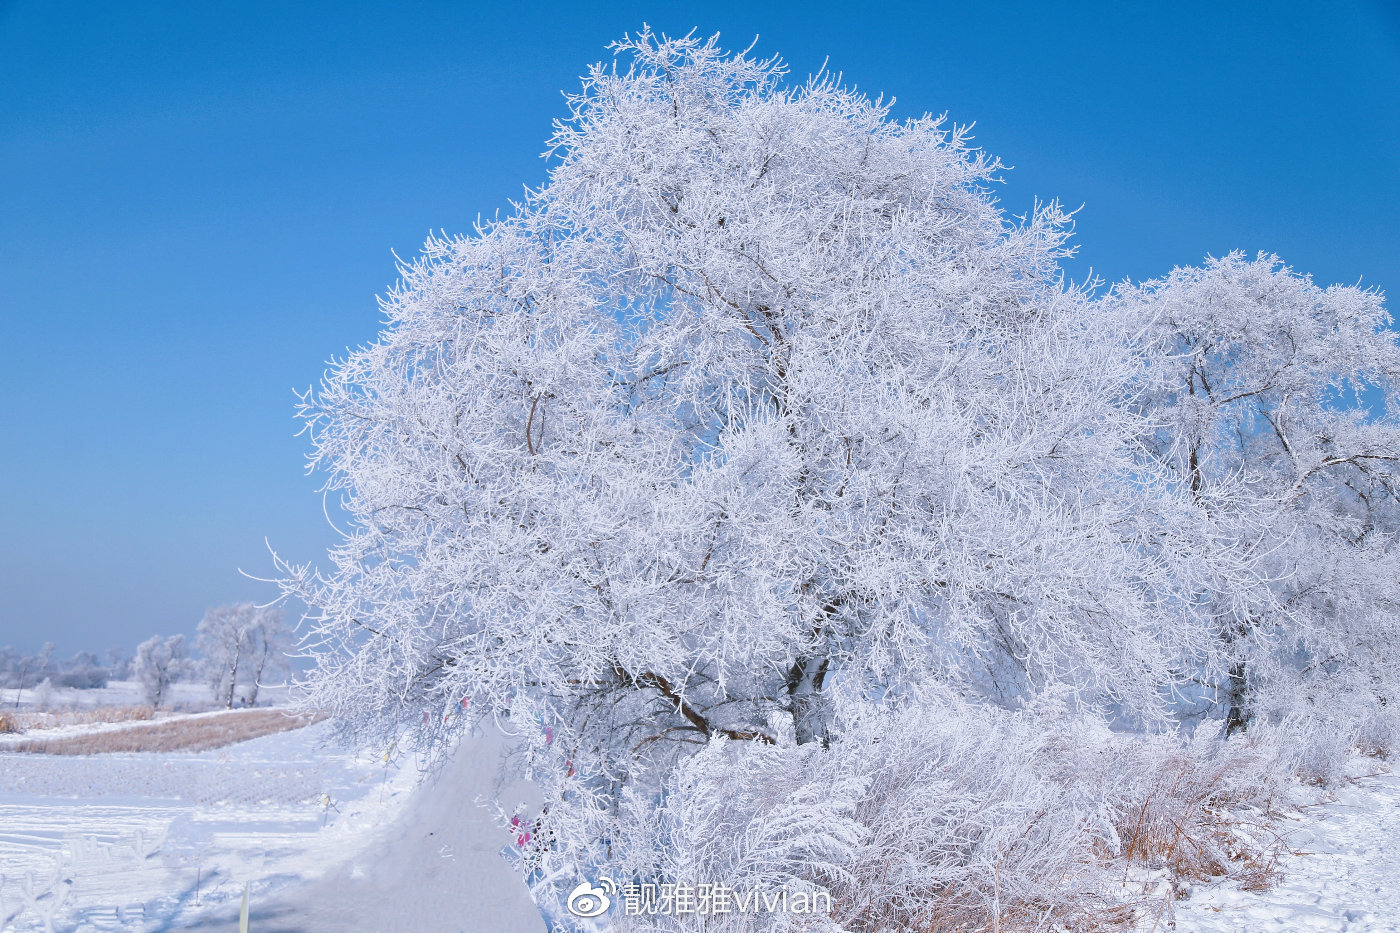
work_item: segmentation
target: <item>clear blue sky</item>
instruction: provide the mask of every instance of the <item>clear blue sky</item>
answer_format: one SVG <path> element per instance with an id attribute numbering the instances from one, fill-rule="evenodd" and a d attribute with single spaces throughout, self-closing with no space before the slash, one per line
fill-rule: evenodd
<path id="1" fill-rule="evenodd" d="M 946 112 L 957 122 L 976 121 L 979 144 L 1011 165 L 1003 203 L 1019 214 L 1039 195 L 1082 207 L 1075 275 L 1146 278 L 1233 248 L 1272 250 L 1321 281 L 1366 282 L 1400 293 L 1400 7 L 1382 2 L 1077 4 L 568 3 L 91 3 L 0 0 L 0 301 L 4 347 L 0 390 L 0 642 L 30 652 L 49 639 L 63 652 L 131 645 L 154 633 L 190 632 L 207 605 L 273 595 L 236 571 L 271 574 L 264 536 L 289 557 L 318 561 L 332 540 L 292 417 L 293 389 L 316 381 L 327 357 L 372 338 L 380 321 L 374 298 L 394 280 L 392 251 L 411 256 L 431 228 L 461 232 L 543 177 L 542 142 L 587 63 L 604 58 L 606 43 L 645 21 L 666 32 L 721 31 L 728 44 L 783 54 L 799 77 L 829 61 L 863 90 L 897 95 L 899 113 Z"/>

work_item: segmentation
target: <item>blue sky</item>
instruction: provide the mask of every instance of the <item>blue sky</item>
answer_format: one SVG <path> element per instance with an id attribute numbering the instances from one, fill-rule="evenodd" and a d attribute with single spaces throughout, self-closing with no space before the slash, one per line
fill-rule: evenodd
<path id="1" fill-rule="evenodd" d="M 291 558 L 321 562 L 332 539 L 292 415 L 293 389 L 314 383 L 328 357 L 373 338 L 380 320 L 374 298 L 394 280 L 393 251 L 411 256 L 431 228 L 460 233 L 543 177 L 542 144 L 586 64 L 606 57 L 606 43 L 645 22 L 665 32 L 722 32 L 727 44 L 783 54 L 797 77 L 829 63 L 864 91 L 896 95 L 899 115 L 946 111 L 955 122 L 975 122 L 978 143 L 1011 165 L 1002 201 L 1017 214 L 1041 196 L 1080 206 L 1074 275 L 1146 278 L 1233 248 L 1272 250 L 1322 282 L 1368 283 L 1400 293 L 1400 7 L 1393 3 L 954 4 L 662 3 L 483 4 L 96 3 L 0 1 L 0 301 L 5 349 L 0 384 L 0 642 L 30 652 L 49 639 L 63 652 L 131 645 L 153 633 L 190 632 L 207 605 L 274 594 L 237 572 L 271 575 L 264 537 Z"/>

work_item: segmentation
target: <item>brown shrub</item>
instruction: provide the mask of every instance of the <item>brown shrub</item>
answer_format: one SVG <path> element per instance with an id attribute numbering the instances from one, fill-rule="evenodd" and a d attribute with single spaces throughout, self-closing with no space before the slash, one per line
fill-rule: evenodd
<path id="1" fill-rule="evenodd" d="M 12 734 L 22 732 L 21 728 L 17 720 L 13 714 L 5 711 L 0 711 L 0 734 Z"/>
<path id="2" fill-rule="evenodd" d="M 262 709 L 230 711 L 207 716 L 176 719 L 83 735 L 50 739 L 37 739 L 6 745 L 5 751 L 63 755 L 83 755 L 107 753 L 203 751 L 302 727 L 325 718 L 324 713 L 297 713 L 281 710 Z"/>

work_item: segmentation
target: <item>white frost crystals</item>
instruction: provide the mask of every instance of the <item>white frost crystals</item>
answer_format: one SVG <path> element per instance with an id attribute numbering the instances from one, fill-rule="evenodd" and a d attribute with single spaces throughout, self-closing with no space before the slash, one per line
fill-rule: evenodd
<path id="1" fill-rule="evenodd" d="M 890 120 L 889 109 L 822 76 L 788 88 L 780 62 L 724 53 L 713 40 L 660 38 L 646 31 L 613 47 L 622 66 L 593 66 L 550 141 L 550 179 L 507 216 L 466 237 L 432 238 L 382 304 L 388 321 L 378 341 L 340 360 L 301 404 L 320 467 L 355 519 L 326 574 L 285 564 L 284 590 L 311 605 L 309 645 L 318 662 L 309 699 L 361 734 L 396 735 L 466 706 L 476 718 L 504 710 L 531 735 L 530 771 L 546 792 L 549 845 L 532 848 L 536 890 L 684 862 L 685 804 L 675 799 L 656 811 L 664 780 L 703 814 L 701 782 L 725 773 L 784 787 L 773 771 L 829 773 L 835 795 L 752 838 L 758 867 L 791 852 L 833 885 L 849 879 L 862 828 L 850 820 L 894 746 L 921 754 L 908 724 L 961 698 L 994 736 L 998 710 L 1042 697 L 1161 725 L 1185 688 L 1214 690 L 1247 673 L 1239 647 L 1261 619 L 1294 618 L 1257 477 L 1213 462 L 1208 484 L 1182 457 L 1180 406 L 1161 370 L 1170 282 L 1140 296 L 1075 287 L 1061 276 L 1070 220 L 1053 202 L 1011 222 L 989 192 L 1001 167 L 941 119 Z M 1394 567 L 1387 530 L 1375 532 L 1367 558 Z M 1388 333 L 1375 351 L 1397 358 Z M 892 722 L 885 745 L 870 730 Z"/>
<path id="2" fill-rule="evenodd" d="M 1319 288 L 1269 255 L 1250 261 L 1234 254 L 1109 297 L 1151 324 L 1146 340 L 1154 373 L 1142 407 L 1161 427 L 1149 440 L 1155 454 L 1186 480 L 1214 526 L 1246 519 L 1258 526 L 1259 578 L 1269 581 L 1265 599 L 1240 600 L 1238 588 L 1214 587 L 1219 636 L 1230 662 L 1222 682 L 1231 726 L 1241 726 L 1257 707 L 1288 708 L 1299 694 L 1321 707 L 1335 706 L 1340 688 L 1369 707 L 1377 698 L 1392 697 L 1400 661 L 1400 613 L 1395 538 L 1400 522 L 1400 353 L 1379 293 L 1348 287 Z M 1351 401 L 1369 394 L 1375 414 Z"/>

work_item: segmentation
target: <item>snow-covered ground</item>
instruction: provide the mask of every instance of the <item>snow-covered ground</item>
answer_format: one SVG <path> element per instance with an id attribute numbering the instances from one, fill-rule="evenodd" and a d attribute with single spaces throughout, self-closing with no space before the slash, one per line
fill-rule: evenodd
<path id="1" fill-rule="evenodd" d="M 344 933 L 348 931 L 406 931 L 413 933 L 545 933 L 545 925 L 520 878 L 500 855 L 502 835 L 483 808 L 473 805 L 478 796 L 494 789 L 502 740 L 496 733 L 471 737 L 437 776 L 413 794 L 393 824 L 375 835 L 373 843 L 324 873 L 304 883 L 286 886 L 250 909 L 250 929 L 286 933 Z M 233 933 L 237 928 L 235 911 L 229 909 L 179 929 L 212 933 Z M 529 785 L 516 784 L 498 788 L 502 801 L 539 802 Z"/>
<path id="2" fill-rule="evenodd" d="M 438 908 L 460 895 L 463 911 L 475 896 L 492 898 L 499 923 L 477 926 L 461 913 L 451 930 L 543 930 L 525 888 L 497 853 L 506 836 L 492 825 L 474 800 L 492 792 L 501 739 L 483 735 L 467 741 L 439 780 L 414 788 L 419 776 L 412 757 L 400 756 L 386 763 L 384 753 L 352 755 L 324 745 L 329 727 L 323 723 L 204 752 L 65 756 L 0 753 L 0 931 L 236 929 L 236 908 L 246 881 L 252 886 L 253 916 L 279 920 L 261 930 L 432 929 L 383 921 L 425 904 L 422 882 L 443 875 Z M 356 922 L 393 906 L 375 922 Z M 318 916 L 340 910 L 340 923 Z"/>
<path id="3" fill-rule="evenodd" d="M 535 802 L 527 785 L 496 786 L 503 739 L 495 734 L 472 736 L 438 774 L 421 785 L 413 757 L 347 753 L 325 744 L 330 726 L 322 723 L 210 751 L 66 756 L 7 753 L 0 742 L 0 931 L 233 931 L 245 881 L 252 887 L 252 928 L 260 933 L 323 933 L 358 930 L 411 930 L 417 933 L 537 933 L 545 928 L 522 883 L 498 854 L 505 837 L 476 801 L 499 791 L 504 803 Z M 1288 842 L 1277 885 L 1263 892 L 1245 891 L 1230 883 L 1199 886 L 1150 921 L 1183 933 L 1400 932 L 1400 775 L 1368 773 L 1286 818 L 1278 828 Z M 49 734 L 72 734 L 134 725 L 64 724 Z"/>
<path id="4" fill-rule="evenodd" d="M 1198 888 L 1190 898 L 1175 905 L 1175 928 L 1178 933 L 1311 933 L 1315 931 L 1344 931 L 1348 933 L 1384 933 L 1400 930 L 1400 775 L 1379 774 L 1359 778 L 1337 790 L 1333 799 L 1303 809 L 1280 826 L 1291 851 L 1280 862 L 1280 882 L 1264 892 L 1247 892 L 1229 884 Z"/>

